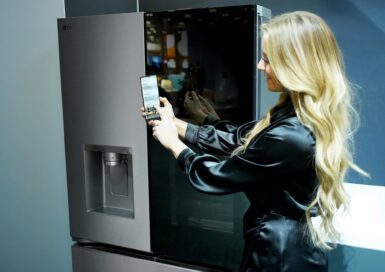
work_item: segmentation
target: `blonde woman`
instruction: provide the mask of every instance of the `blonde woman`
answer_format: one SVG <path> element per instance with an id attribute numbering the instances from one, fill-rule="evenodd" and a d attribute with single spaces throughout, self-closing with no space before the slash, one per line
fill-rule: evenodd
<path id="1" fill-rule="evenodd" d="M 333 33 L 324 21 L 316 15 L 306 12 L 294 12 L 277 16 L 263 26 L 263 55 L 257 67 L 264 72 L 269 91 L 281 93 L 279 101 L 262 120 L 250 122 L 234 130 L 222 131 L 211 125 L 197 126 L 186 123 L 174 117 L 171 106 L 166 99 L 160 99 L 164 107 L 159 109 L 162 120 L 149 122 L 153 129 L 153 136 L 166 148 L 171 151 L 195 188 L 207 194 L 226 194 L 243 191 L 250 201 L 250 207 L 244 217 L 244 228 L 245 246 L 243 262 L 239 271 L 327 271 L 327 258 L 325 250 L 331 248 L 327 241 L 336 242 L 339 236 L 333 225 L 333 219 L 339 207 L 348 205 L 343 183 L 346 170 L 350 167 L 364 174 L 353 162 L 350 149 L 352 132 L 351 123 L 354 113 L 351 103 L 351 89 L 344 73 L 343 61 Z M 227 160 L 222 161 L 211 155 L 198 155 L 186 146 L 180 139 L 196 145 L 208 153 L 230 155 Z M 311 217 L 316 215 L 321 218 L 320 228 L 313 228 Z"/>

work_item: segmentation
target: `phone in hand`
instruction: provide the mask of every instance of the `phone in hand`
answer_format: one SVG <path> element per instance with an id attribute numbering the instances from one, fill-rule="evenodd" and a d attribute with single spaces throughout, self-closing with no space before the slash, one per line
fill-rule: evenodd
<path id="1" fill-rule="evenodd" d="M 142 93 L 145 116 L 146 121 L 161 119 L 160 118 L 158 111 L 156 110 L 156 106 L 160 107 L 159 92 L 156 75 L 149 75 L 151 76 L 146 76 L 140 77 L 140 80 Z"/>

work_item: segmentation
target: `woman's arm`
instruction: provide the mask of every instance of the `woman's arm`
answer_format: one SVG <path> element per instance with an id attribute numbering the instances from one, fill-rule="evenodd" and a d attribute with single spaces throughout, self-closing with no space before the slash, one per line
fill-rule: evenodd
<path id="1" fill-rule="evenodd" d="M 226 194 L 240 191 L 257 190 L 267 185 L 272 186 L 274 182 L 278 182 L 300 173 L 311 167 L 314 154 L 314 139 L 311 132 L 300 126 L 294 126 L 291 124 L 285 124 L 265 133 L 249 145 L 245 152 L 222 161 L 211 155 L 200 155 L 195 153 L 190 149 L 183 149 L 177 158 L 179 167 L 186 173 L 191 184 L 200 191 L 210 194 Z"/>
<path id="2" fill-rule="evenodd" d="M 222 156 L 229 156 L 233 151 L 237 147 L 242 143 L 240 137 L 244 135 L 238 131 L 237 128 L 227 121 L 218 121 L 222 123 L 226 122 L 226 127 L 230 128 L 225 131 L 219 130 L 213 125 L 196 126 L 175 117 L 172 106 L 166 98 L 161 97 L 160 101 L 163 107 L 159 108 L 159 112 L 162 112 L 164 119 L 171 120 L 176 127 L 179 138 L 180 139 L 198 147 L 202 150 L 209 153 Z M 160 122 L 153 121 L 149 121 L 148 124 L 153 127 Z M 142 115 L 144 115 L 144 111 L 141 107 Z"/>
<path id="3" fill-rule="evenodd" d="M 153 137 L 157 140 L 168 150 L 172 153 L 175 158 L 179 156 L 184 149 L 188 149 L 188 147 L 179 139 L 178 130 L 174 120 L 170 116 L 167 112 L 166 108 L 158 108 L 157 109 L 162 120 L 155 120 L 151 121 L 151 125 L 153 128 Z"/>
<path id="4" fill-rule="evenodd" d="M 245 124 L 241 126 L 236 128 L 230 125 L 228 127 L 226 124 L 231 122 L 225 121 L 218 121 L 222 123 L 219 124 L 199 126 L 188 124 L 185 134 L 185 141 L 191 144 L 195 145 L 203 151 L 211 154 L 223 156 L 227 156 L 231 155 L 236 148 L 243 144 L 243 138 L 255 125 L 257 121 L 252 121 Z M 227 127 L 227 129 L 223 130 L 216 127 L 219 126 L 220 128 Z"/>

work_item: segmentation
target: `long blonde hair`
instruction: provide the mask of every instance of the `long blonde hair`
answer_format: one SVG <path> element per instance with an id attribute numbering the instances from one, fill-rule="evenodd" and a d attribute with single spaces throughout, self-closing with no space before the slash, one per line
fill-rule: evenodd
<path id="1" fill-rule="evenodd" d="M 306 220 L 311 239 L 320 248 L 329 249 L 330 245 L 326 241 L 337 242 L 340 236 L 333 224 L 333 220 L 340 207 L 348 208 L 349 200 L 344 187 L 344 180 L 346 172 L 349 167 L 366 176 L 366 173 L 353 163 L 352 154 L 353 146 L 352 138 L 354 130 L 354 123 L 358 123 L 358 116 L 352 105 L 352 87 L 345 75 L 343 60 L 335 38 L 331 30 L 325 22 L 317 15 L 307 12 L 298 11 L 277 16 L 262 26 L 263 38 L 263 43 L 262 47 L 277 78 L 286 90 L 281 96 L 276 106 L 283 103 L 286 99 L 291 99 L 297 116 L 300 122 L 312 131 L 316 140 L 314 161 L 316 174 L 319 184 L 314 199 L 307 205 Z M 259 121 L 250 133 L 245 137 L 243 145 L 235 153 L 242 152 L 256 135 L 270 124 L 270 116 L 274 110 L 274 106 L 263 119 Z M 321 221 L 319 228 L 313 226 L 310 216 L 310 211 L 313 206 L 318 208 Z"/>

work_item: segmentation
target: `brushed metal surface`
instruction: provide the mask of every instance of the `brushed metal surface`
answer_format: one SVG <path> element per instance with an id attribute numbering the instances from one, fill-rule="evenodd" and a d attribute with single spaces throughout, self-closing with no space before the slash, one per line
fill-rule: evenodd
<path id="1" fill-rule="evenodd" d="M 73 272 L 142 272 L 146 271 L 153 272 L 197 272 L 210 271 L 207 269 L 194 269 L 186 268 L 139 258 L 124 255 L 115 253 L 98 250 L 90 248 L 84 248 L 77 245 L 73 245 L 72 248 Z"/>
<path id="2" fill-rule="evenodd" d="M 139 77 L 145 75 L 145 54 L 143 13 L 118 14 L 60 19 L 58 21 L 63 106 L 70 218 L 70 228 L 72 237 L 146 251 L 150 251 L 149 199 L 147 157 L 147 134 L 146 125 L 138 111 L 142 103 Z M 132 149 L 132 164 L 135 219 L 103 213 L 87 211 L 86 204 L 84 150 L 84 145 L 120 147 Z"/>

